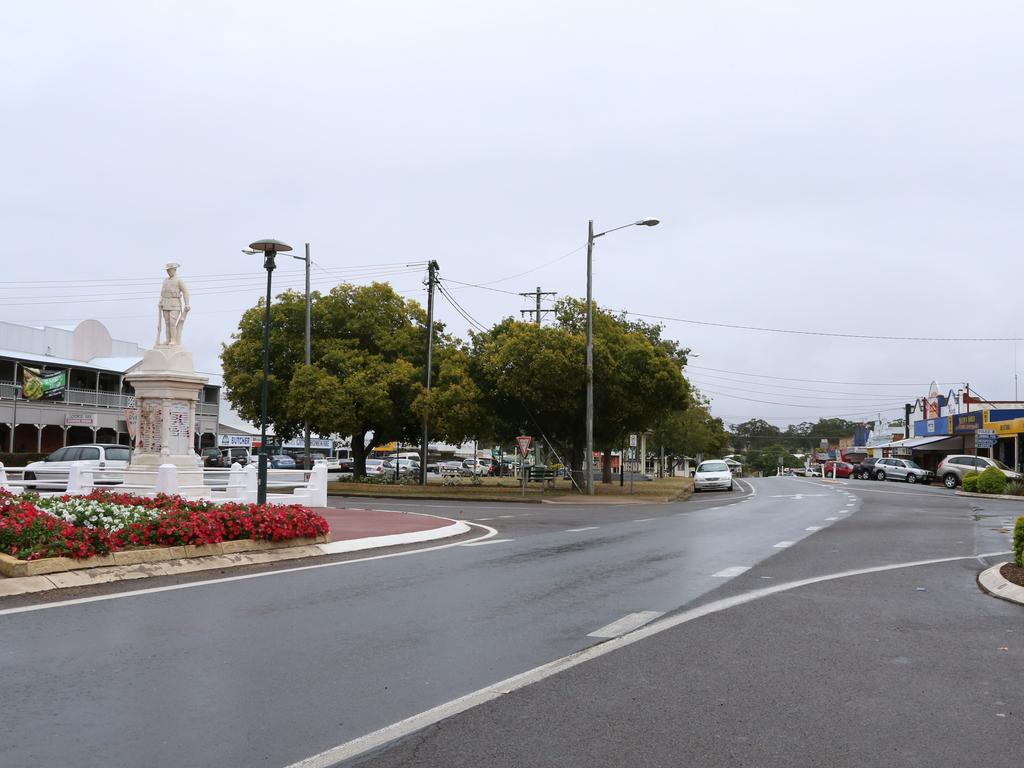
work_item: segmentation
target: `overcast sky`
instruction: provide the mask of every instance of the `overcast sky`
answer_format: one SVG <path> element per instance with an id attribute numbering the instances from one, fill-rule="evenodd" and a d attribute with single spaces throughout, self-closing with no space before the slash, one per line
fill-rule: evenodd
<path id="1" fill-rule="evenodd" d="M 185 339 L 203 370 L 218 370 L 218 350 L 263 289 L 262 262 L 239 249 L 264 236 L 312 246 L 315 287 L 326 289 L 339 279 L 384 279 L 422 300 L 422 268 L 403 266 L 436 258 L 444 278 L 512 293 L 448 284 L 459 302 L 484 326 L 531 305 L 515 294 L 539 287 L 562 295 L 584 295 L 586 220 L 605 230 L 648 215 L 663 220 L 656 228 L 630 228 L 601 239 L 595 252 L 594 298 L 606 307 L 687 320 L 852 334 L 939 337 L 1011 337 L 1024 334 L 1021 314 L 1024 99 L 1022 89 L 1024 6 L 1014 2 L 577 2 L 126 2 L 5 3 L 3 7 L 0 223 L 6 236 L 0 319 L 36 323 L 101 319 L 117 337 L 153 344 L 157 293 L 165 261 L 178 261 L 194 296 Z M 688 371 L 728 424 L 759 416 L 784 425 L 829 415 L 864 416 L 926 394 L 929 382 L 966 382 L 989 399 L 1014 397 L 1014 342 L 876 341 L 759 332 L 667 321 L 667 333 L 700 354 Z M 288 260 L 275 275 L 276 286 L 301 287 L 301 262 Z M 438 315 L 462 336 L 468 324 L 440 298 Z"/>

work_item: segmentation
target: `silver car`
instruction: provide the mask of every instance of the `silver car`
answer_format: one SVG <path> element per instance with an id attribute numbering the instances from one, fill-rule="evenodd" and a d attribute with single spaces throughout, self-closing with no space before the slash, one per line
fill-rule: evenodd
<path id="1" fill-rule="evenodd" d="M 982 456 L 960 455 L 952 455 L 944 458 L 938 467 L 936 473 L 947 488 L 953 488 L 962 483 L 964 474 L 972 471 L 980 473 L 992 465 L 1000 470 L 1009 480 L 1019 480 L 1024 479 L 1023 475 L 1012 470 L 1000 461 Z"/>
<path id="2" fill-rule="evenodd" d="M 875 480 L 901 480 L 913 484 L 919 482 L 929 484 L 935 477 L 934 473 L 921 467 L 911 460 L 895 458 L 884 458 L 878 460 L 873 467 Z"/>

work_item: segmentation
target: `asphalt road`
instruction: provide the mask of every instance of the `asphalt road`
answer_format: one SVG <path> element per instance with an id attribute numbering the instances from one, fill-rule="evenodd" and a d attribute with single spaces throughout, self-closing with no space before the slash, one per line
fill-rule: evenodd
<path id="1" fill-rule="evenodd" d="M 953 496 L 943 489 L 769 478 L 729 494 L 710 494 L 677 504 L 599 506 L 380 502 L 374 506 L 449 514 L 497 529 L 489 539 L 425 552 L 201 585 L 168 585 L 164 591 L 4 614 L 0 601 L 0 674 L 5 682 L 2 764 L 18 765 L 195 766 L 288 765 L 553 660 L 606 647 L 631 626 L 674 619 L 684 607 L 706 606 L 771 585 L 845 570 L 1008 549 L 1003 520 L 1018 507 Z M 960 740 L 972 749 L 989 745 L 980 764 L 996 765 L 1020 711 L 1020 664 L 1020 608 L 980 595 L 972 581 L 982 564 L 972 559 L 829 580 L 788 590 L 693 619 L 461 713 L 361 759 L 371 765 L 834 765 L 953 764 L 916 761 L 935 754 L 952 717 L 984 714 L 983 737 Z M 909 697 L 908 680 L 921 673 L 921 692 Z"/>

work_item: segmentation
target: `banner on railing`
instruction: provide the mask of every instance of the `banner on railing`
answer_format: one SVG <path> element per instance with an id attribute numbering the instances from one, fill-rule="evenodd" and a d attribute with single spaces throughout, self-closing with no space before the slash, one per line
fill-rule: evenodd
<path id="1" fill-rule="evenodd" d="M 35 369 L 23 366 L 23 379 L 22 396 L 27 400 L 46 400 L 63 399 L 67 383 L 67 372 L 63 370 L 48 373 L 45 369 Z"/>

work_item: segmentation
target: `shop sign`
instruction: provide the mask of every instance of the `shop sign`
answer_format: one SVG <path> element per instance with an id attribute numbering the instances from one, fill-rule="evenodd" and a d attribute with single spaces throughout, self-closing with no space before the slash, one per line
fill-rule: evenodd
<path id="1" fill-rule="evenodd" d="M 1000 437 L 1024 434 L 1024 418 L 1016 418 L 1005 421 L 991 421 L 987 422 L 988 428 Z"/>
<path id="2" fill-rule="evenodd" d="M 219 447 L 239 447 L 250 448 L 252 445 L 253 439 L 250 435 L 234 434 L 220 434 L 218 437 L 218 443 Z"/>
<path id="3" fill-rule="evenodd" d="M 953 416 L 953 433 L 958 434 L 973 433 L 978 429 L 983 427 L 984 421 L 984 413 L 979 410 L 974 412 L 957 414 Z"/>
<path id="4" fill-rule="evenodd" d="M 311 449 L 328 450 L 332 449 L 332 442 L 330 439 L 310 437 L 310 445 Z M 305 448 L 304 438 L 296 438 L 288 440 L 284 443 L 283 447 L 288 449 Z"/>
<path id="5" fill-rule="evenodd" d="M 67 414 L 65 417 L 65 426 L 74 426 L 97 427 L 97 416 L 94 414 Z"/>
<path id="6" fill-rule="evenodd" d="M 914 437 L 938 436 L 951 434 L 953 417 L 946 416 L 937 418 L 916 421 L 914 424 Z"/>
<path id="7" fill-rule="evenodd" d="M 994 423 L 1007 422 L 1017 419 L 1024 418 L 1024 409 L 991 409 L 984 412 L 984 423 L 987 428 Z"/>

